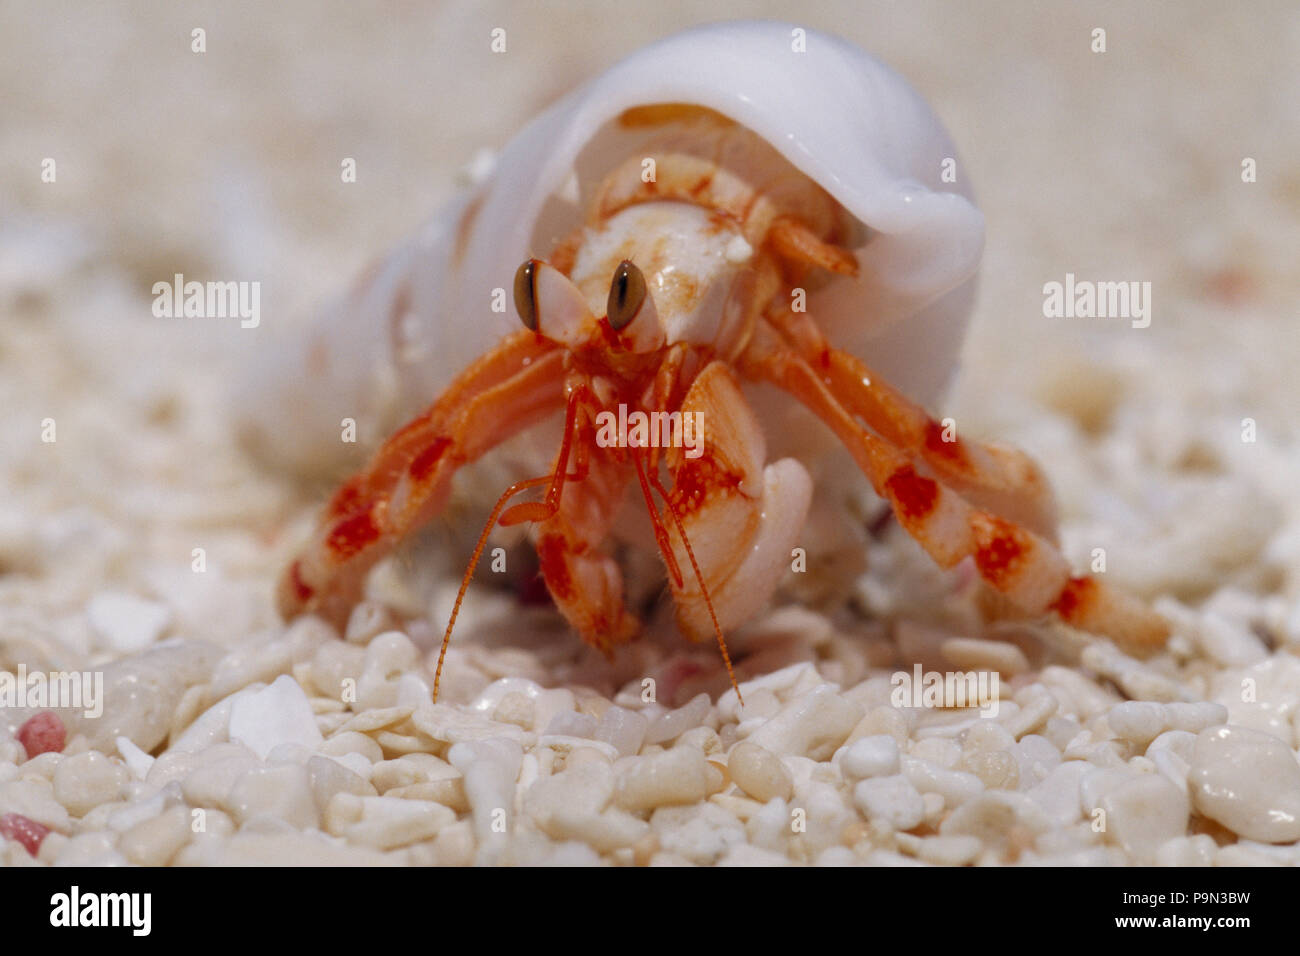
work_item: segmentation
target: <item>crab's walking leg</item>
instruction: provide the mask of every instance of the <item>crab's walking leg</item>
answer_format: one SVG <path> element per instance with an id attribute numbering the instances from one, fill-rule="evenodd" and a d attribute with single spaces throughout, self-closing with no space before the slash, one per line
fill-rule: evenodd
<path id="1" fill-rule="evenodd" d="M 802 464 L 787 458 L 766 466 L 766 444 L 760 426 L 727 365 L 716 361 L 703 369 L 690 387 L 681 405 L 682 421 L 700 425 L 692 448 L 674 448 L 668 460 L 673 484 L 665 497 L 673 520 L 667 522 L 668 539 L 682 578 L 671 581 L 680 629 L 693 640 L 703 640 L 714 635 L 713 621 L 700 583 L 690 569 L 697 563 L 719 624 L 724 630 L 752 616 L 754 609 L 766 603 L 783 575 L 789 571 L 792 551 L 805 522 L 811 498 L 811 481 Z M 683 542 L 682 531 L 691 546 L 692 556 Z"/>
<path id="2" fill-rule="evenodd" d="M 760 324 L 744 360 L 745 373 L 776 385 L 799 400 L 827 424 L 845 444 L 880 496 L 889 501 L 899 521 L 941 567 L 949 567 L 971 555 L 982 577 L 1021 608 L 1032 613 L 1054 611 L 1073 626 L 1109 636 L 1134 650 L 1149 650 L 1165 643 L 1169 625 L 1142 603 L 1090 577 L 1072 577 L 1066 560 L 1049 541 L 1016 523 L 975 507 L 939 481 L 918 472 L 908 453 L 859 424 L 837 398 L 820 374 L 776 336 L 770 328 Z"/>
<path id="3" fill-rule="evenodd" d="M 628 641 L 639 631 L 640 624 L 624 605 L 623 574 L 614 558 L 598 549 L 605 538 L 631 476 L 629 464 L 610 455 L 592 456 L 582 483 L 581 493 L 562 496 L 553 512 L 535 526 L 533 535 L 543 578 L 557 606 L 581 637 L 589 644 L 609 655 L 615 645 Z"/>
<path id="4" fill-rule="evenodd" d="M 498 523 L 507 526 L 527 521 L 540 523 L 546 546 L 538 545 L 544 579 L 560 610 L 585 639 L 608 654 L 613 643 L 630 638 L 638 625 L 623 608 L 621 574 L 611 558 L 588 551 L 589 544 L 603 538 L 626 476 L 620 481 L 609 467 L 613 462 L 601 459 L 593 473 L 585 415 L 596 406 L 589 389 L 580 384 L 569 390 L 562 444 L 551 474 L 515 483 L 501 496 L 489 517 L 465 572 L 444 636 L 435 673 L 433 700 L 437 701 L 442 670 L 454 626 L 475 569 L 493 527 Z M 520 491 L 543 484 L 549 485 L 542 501 L 520 503 L 506 510 L 507 501 Z M 563 496 L 566 481 L 583 482 L 582 494 Z M 570 458 L 576 459 L 574 471 L 569 470 Z"/>
<path id="5" fill-rule="evenodd" d="M 398 432 L 377 452 L 365 470 L 346 482 L 329 504 L 311 540 L 281 578 L 277 590 L 277 605 L 285 618 L 313 611 L 340 625 L 361 595 L 366 572 L 402 538 L 438 513 L 445 504 L 456 469 L 555 411 L 563 404 L 563 354 L 529 332 L 511 336 L 460 375 L 429 409 Z"/>
<path id="6" fill-rule="evenodd" d="M 595 455 L 591 414 L 600 409 L 588 386 L 577 382 L 570 389 L 564 439 L 553 470 L 551 484 L 543 501 L 517 504 L 502 515 L 501 525 L 534 522 L 533 536 L 543 579 L 559 610 L 586 642 L 609 655 L 614 645 L 629 640 L 639 629 L 639 622 L 625 609 L 623 579 L 615 559 L 597 550 L 608 532 L 629 479 L 628 464 L 612 455 Z M 580 493 L 563 495 L 566 479 L 581 483 Z M 572 473 L 568 468 L 571 457 L 575 461 Z"/>
<path id="7" fill-rule="evenodd" d="M 943 482 L 982 508 L 1023 525 L 1049 541 L 1056 541 L 1057 518 L 1054 498 L 1049 484 L 1034 459 L 1018 449 L 963 440 L 929 416 L 927 412 L 884 381 L 855 356 L 829 346 L 808 313 L 795 313 L 785 310 L 770 317 L 789 343 L 810 366 L 818 371 L 837 401 L 890 444 L 925 463 Z"/>

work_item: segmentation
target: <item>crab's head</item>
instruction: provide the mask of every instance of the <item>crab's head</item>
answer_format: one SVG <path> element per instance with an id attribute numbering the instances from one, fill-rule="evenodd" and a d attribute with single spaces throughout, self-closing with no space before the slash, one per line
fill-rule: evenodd
<path id="1" fill-rule="evenodd" d="M 573 350 L 604 349 L 612 355 L 653 353 L 676 343 L 716 344 L 726 331 L 743 325 L 755 309 L 753 252 L 733 220 L 693 204 L 661 201 L 630 206 L 584 230 L 568 276 L 543 260 L 529 259 L 516 273 L 513 297 L 524 326 Z"/>

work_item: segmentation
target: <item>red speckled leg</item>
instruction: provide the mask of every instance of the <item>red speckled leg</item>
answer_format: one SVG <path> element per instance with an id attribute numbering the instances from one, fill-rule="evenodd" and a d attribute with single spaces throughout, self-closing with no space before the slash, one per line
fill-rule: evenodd
<path id="1" fill-rule="evenodd" d="M 444 507 L 456 469 L 564 406 L 563 354 L 527 330 L 509 337 L 462 373 L 431 407 L 388 440 L 364 470 L 343 484 L 327 507 L 311 540 L 284 572 L 277 589 L 277 605 L 286 620 L 302 613 L 318 613 L 341 627 L 362 592 L 366 572 L 405 536 L 435 516 Z"/>
<path id="2" fill-rule="evenodd" d="M 1019 449 L 964 440 L 886 382 L 857 357 L 828 346 L 809 314 L 785 311 L 773 315 L 771 320 L 798 354 L 823 376 L 823 380 L 840 404 L 891 445 L 921 461 L 948 486 L 978 506 L 1024 526 L 1052 542 L 1057 541 L 1057 518 L 1054 497 L 1048 482 L 1035 461 Z"/>
<path id="3" fill-rule="evenodd" d="M 1071 625 L 1110 637 L 1134 650 L 1149 650 L 1163 644 L 1168 635 L 1168 624 L 1143 604 L 1091 577 L 1073 577 L 1064 558 L 1049 540 L 1011 520 L 975 507 L 942 482 L 919 471 L 909 450 L 929 466 L 929 459 L 906 446 L 900 448 L 859 424 L 827 383 L 824 370 L 818 371 L 793 351 L 769 326 L 760 325 L 743 360 L 743 369 L 750 377 L 771 383 L 790 393 L 826 423 L 846 446 L 881 497 L 889 501 L 900 523 L 942 567 L 950 567 L 971 555 L 982 577 L 1028 613 L 1054 612 Z"/>
<path id="4" fill-rule="evenodd" d="M 558 608 L 585 642 L 609 655 L 615 645 L 629 641 L 638 631 L 641 623 L 625 608 L 623 576 L 615 559 L 600 550 L 631 476 L 631 463 L 609 454 L 592 455 L 580 493 L 562 496 L 553 512 L 534 527 L 533 535 L 543 577 Z"/>
<path id="5" fill-rule="evenodd" d="M 536 522 L 534 535 L 542 576 L 558 608 L 587 642 L 609 654 L 613 645 L 631 638 L 640 624 L 624 609 L 622 575 L 614 561 L 595 550 L 606 533 L 627 481 L 626 468 L 610 456 L 594 457 L 589 415 L 597 408 L 587 385 L 575 381 L 568 390 L 563 441 L 550 474 L 518 482 L 506 490 L 491 513 L 468 566 L 447 625 L 435 673 L 433 698 L 436 703 L 447 649 L 460 610 L 475 569 L 493 526 Z M 506 507 L 508 500 L 522 490 L 547 484 L 544 499 Z M 580 494 L 563 495 L 567 482 L 582 483 Z"/>

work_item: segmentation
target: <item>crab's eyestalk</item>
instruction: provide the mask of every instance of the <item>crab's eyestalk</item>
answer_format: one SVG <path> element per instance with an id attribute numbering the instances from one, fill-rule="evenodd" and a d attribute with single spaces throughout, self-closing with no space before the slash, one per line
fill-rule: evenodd
<path id="1" fill-rule="evenodd" d="M 534 332 L 538 331 L 536 284 L 536 260 L 530 259 L 522 264 L 516 272 L 514 280 L 514 300 L 516 310 L 524 326 Z"/>
<path id="2" fill-rule="evenodd" d="M 599 335 L 599 321 L 591 312 L 581 293 L 567 276 L 543 260 L 530 258 L 516 270 L 514 285 L 514 302 L 521 321 L 526 328 L 556 343 L 574 348 L 584 345 Z"/>
<path id="3" fill-rule="evenodd" d="M 612 280 L 607 305 L 607 316 L 610 326 L 616 331 L 621 331 L 629 325 L 638 313 L 646 299 L 647 288 L 644 276 L 639 268 L 630 261 L 625 259 L 618 265 Z"/>
<path id="4" fill-rule="evenodd" d="M 619 335 L 619 347 L 634 352 L 650 352 L 663 346 L 664 338 L 653 296 L 649 294 L 647 279 L 639 267 L 625 258 L 617 266 L 611 281 L 606 308 L 606 320 L 611 330 Z"/>

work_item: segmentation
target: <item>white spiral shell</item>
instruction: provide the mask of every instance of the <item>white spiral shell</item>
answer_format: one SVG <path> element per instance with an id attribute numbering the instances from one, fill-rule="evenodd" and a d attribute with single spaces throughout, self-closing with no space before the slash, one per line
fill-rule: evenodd
<path id="1" fill-rule="evenodd" d="M 433 400 L 454 375 L 518 324 L 512 309 L 492 311 L 493 289 L 510 289 L 513 272 L 526 257 L 543 257 L 584 218 L 584 202 L 609 170 L 635 152 L 648 131 L 621 127 L 616 119 L 631 107 L 678 102 L 708 107 L 752 129 L 867 226 L 858 279 L 837 279 L 809 297 L 808 308 L 834 344 L 856 354 L 915 400 L 935 402 L 952 374 L 969 315 L 983 242 L 983 217 L 975 206 L 948 136 L 926 103 L 899 75 L 844 40 L 807 29 L 804 52 L 794 50 L 794 25 L 765 21 L 720 23 L 690 30 L 644 48 L 581 87 L 538 116 L 505 147 L 486 182 L 442 210 L 420 233 L 384 260 L 374 276 L 331 305 L 307 333 L 275 350 L 240 390 L 242 422 L 282 464 L 313 468 L 337 466 L 349 447 L 338 442 L 339 421 L 351 416 L 383 433 Z M 940 179 L 948 160 L 960 171 L 955 184 Z M 464 228 L 460 221 L 472 206 L 477 212 Z"/>

